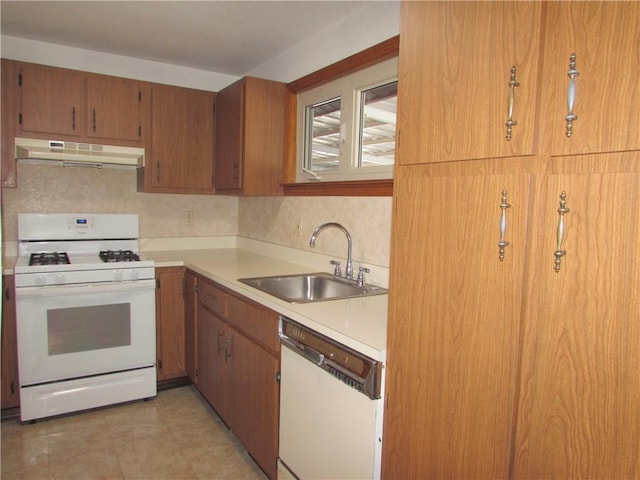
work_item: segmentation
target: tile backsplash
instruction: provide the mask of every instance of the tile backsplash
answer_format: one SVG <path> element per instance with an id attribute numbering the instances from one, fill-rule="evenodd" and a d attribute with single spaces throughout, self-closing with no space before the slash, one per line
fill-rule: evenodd
<path id="1" fill-rule="evenodd" d="M 2 189 L 2 242 L 15 242 L 17 238 L 17 213 L 137 213 L 140 218 L 140 236 L 144 238 L 177 237 L 239 236 L 300 249 L 311 250 L 308 244 L 313 229 L 322 222 L 334 221 L 342 224 L 350 231 L 353 241 L 353 260 L 384 266 L 389 266 L 391 219 L 391 197 L 250 197 L 242 198 L 223 196 L 137 193 L 136 188 L 136 173 L 132 170 L 73 168 L 53 166 L 18 164 L 18 187 Z M 315 251 L 342 258 L 346 256 L 346 239 L 340 231 L 331 228 L 318 235 Z M 192 224 L 188 225 L 187 216 L 192 216 Z"/>

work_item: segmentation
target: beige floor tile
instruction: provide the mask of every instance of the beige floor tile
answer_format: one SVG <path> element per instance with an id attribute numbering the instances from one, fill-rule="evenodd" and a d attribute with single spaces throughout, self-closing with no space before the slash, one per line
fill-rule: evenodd
<path id="1" fill-rule="evenodd" d="M 123 479 L 124 477 L 121 467 L 116 456 L 109 452 L 93 452 L 70 457 L 52 458 L 49 465 L 49 480 L 108 480 Z"/>
<path id="2" fill-rule="evenodd" d="M 193 386 L 161 391 L 157 398 L 147 402 L 134 402 L 23 425 L 14 420 L 0 423 L 1 436 L 0 453 L 3 480 L 96 479 L 132 480 L 136 479 L 151 480 L 161 479 L 182 480 L 266 480 L 265 476 Z"/>
<path id="3" fill-rule="evenodd" d="M 7 472 L 3 471 L 1 477 L 4 480 L 45 480 L 49 478 L 49 472 L 47 463 L 23 468 L 16 470 L 9 471 Z"/>

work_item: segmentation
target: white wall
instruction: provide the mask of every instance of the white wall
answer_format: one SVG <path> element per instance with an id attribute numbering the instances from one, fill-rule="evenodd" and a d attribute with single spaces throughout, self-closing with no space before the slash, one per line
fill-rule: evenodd
<path id="1" fill-rule="evenodd" d="M 293 46 L 276 57 L 245 74 L 279 81 L 290 82 L 394 36 L 399 33 L 399 17 L 400 1 L 373 1 L 338 23 L 328 26 L 326 30 L 311 36 L 299 44 Z M 0 35 L 0 54 L 4 58 L 110 75 L 213 91 L 218 91 L 239 78 L 234 76 L 105 53 L 9 36 Z"/>

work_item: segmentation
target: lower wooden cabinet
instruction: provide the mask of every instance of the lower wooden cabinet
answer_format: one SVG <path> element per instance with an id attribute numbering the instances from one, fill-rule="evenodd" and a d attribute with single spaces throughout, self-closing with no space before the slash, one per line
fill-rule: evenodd
<path id="1" fill-rule="evenodd" d="M 157 290 L 156 295 L 156 330 L 157 374 L 158 380 L 166 380 L 186 376 L 185 353 L 185 267 L 162 267 L 156 269 Z"/>
<path id="2" fill-rule="evenodd" d="M 278 453 L 279 387 L 280 358 L 277 331 L 278 314 L 262 306 L 228 292 L 206 279 L 198 276 L 197 331 L 197 387 L 222 419 L 241 442 L 249 453 L 270 478 L 276 478 L 276 465 Z"/>
<path id="3" fill-rule="evenodd" d="M 3 297 L 2 304 L 1 353 L 1 408 L 10 408 L 19 406 L 20 401 L 19 394 L 18 364 L 17 353 L 16 324 L 15 296 L 14 295 L 14 279 L 12 275 L 3 275 L 2 282 L 2 293 Z"/>
<path id="4" fill-rule="evenodd" d="M 197 384 L 197 346 L 196 342 L 197 334 L 197 317 L 196 313 L 197 305 L 196 289 L 197 283 L 197 276 L 192 272 L 188 270 L 185 273 L 185 308 L 184 312 L 185 318 L 185 367 L 187 375 L 193 384 Z"/>

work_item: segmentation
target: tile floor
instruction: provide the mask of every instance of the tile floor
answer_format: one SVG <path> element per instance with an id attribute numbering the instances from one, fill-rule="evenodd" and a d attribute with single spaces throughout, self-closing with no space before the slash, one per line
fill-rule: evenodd
<path id="1" fill-rule="evenodd" d="M 0 446 L 1 476 L 2 480 L 23 479 L 59 479 L 63 480 L 116 479 L 172 479 L 176 480 L 199 479 L 211 480 L 224 479 L 263 480 L 267 478 L 203 399 L 192 385 L 159 392 L 157 399 L 146 402 L 141 401 L 22 425 L 16 420 L 6 420 L 1 423 L 1 441 Z"/>

